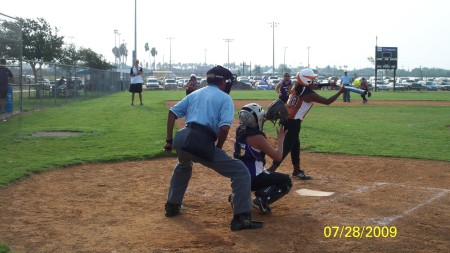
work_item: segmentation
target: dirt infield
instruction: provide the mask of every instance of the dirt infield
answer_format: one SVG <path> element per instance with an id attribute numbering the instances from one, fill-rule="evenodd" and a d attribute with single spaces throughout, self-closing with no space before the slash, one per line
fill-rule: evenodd
<path id="1" fill-rule="evenodd" d="M 230 193 L 230 184 L 229 180 L 198 164 L 194 165 L 194 171 L 185 197 L 182 215 L 172 218 L 164 217 L 163 210 L 171 174 L 176 162 L 176 158 L 168 158 L 122 163 L 81 165 L 37 174 L 0 189 L 0 241 L 5 243 L 15 252 L 285 252 L 448 252 L 450 245 L 450 162 L 409 159 L 337 155 L 302 152 L 302 166 L 314 179 L 310 181 L 294 180 L 293 189 L 289 194 L 272 206 L 273 214 L 264 216 L 253 210 L 253 218 L 265 222 L 263 229 L 232 232 L 228 227 L 232 214 L 227 198 Z M 306 197 L 295 193 L 300 189 L 320 190 L 335 193 L 328 197 Z M 292 172 L 288 156 L 279 170 L 286 173 Z M 224 147 L 231 155 L 233 135 Z M 450 106 L 450 103 L 436 102 L 435 106 Z M 248 101 L 236 101 L 236 108 L 241 106 Z M 339 101 L 334 104 L 339 107 L 345 103 Z M 370 106 L 380 101 L 369 101 Z M 397 105 L 403 105 L 396 101 L 391 101 Z M 274 144 L 274 138 L 269 138 Z"/>

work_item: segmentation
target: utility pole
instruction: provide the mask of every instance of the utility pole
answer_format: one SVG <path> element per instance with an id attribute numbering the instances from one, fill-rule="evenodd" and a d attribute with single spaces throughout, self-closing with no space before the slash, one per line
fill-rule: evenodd
<path id="1" fill-rule="evenodd" d="M 227 41 L 228 47 L 228 63 L 227 68 L 229 69 L 230 68 L 229 57 L 229 43 L 234 41 L 232 40 L 234 39 L 228 38 L 227 39 L 223 39 L 226 43 Z"/>
<path id="2" fill-rule="evenodd" d="M 308 52 L 307 57 L 308 55 L 308 60 L 307 58 L 308 62 L 307 60 L 308 68 L 310 67 L 309 58 L 309 51 L 311 47 L 309 45 L 307 48 Z"/>
<path id="3" fill-rule="evenodd" d="M 122 40 L 120 39 L 121 33 L 118 33 L 119 41 L 118 39 L 119 45 L 118 49 L 119 47 L 119 54 L 118 61 L 119 67 L 121 66 L 122 62 L 120 50 L 121 46 L 120 41 Z M 124 41 L 123 42 L 124 44 Z"/>
<path id="4" fill-rule="evenodd" d="M 135 39 L 134 44 L 133 61 L 131 65 L 133 66 L 135 61 L 137 58 L 137 0 L 135 0 L 135 28 L 134 35 Z"/>
<path id="5" fill-rule="evenodd" d="M 175 39 L 172 37 L 168 37 L 170 38 L 166 38 L 170 41 L 169 48 L 169 65 L 170 71 L 172 71 L 171 56 L 171 43 L 172 39 Z"/>
<path id="6" fill-rule="evenodd" d="M 283 62 L 284 70 L 283 68 L 284 72 L 286 72 L 286 68 L 287 70 L 285 60 L 287 46 L 285 46 L 284 49 L 284 64 Z"/>
<path id="7" fill-rule="evenodd" d="M 272 71 L 273 69 L 272 73 L 274 76 L 275 68 L 275 44 L 274 40 L 275 36 L 274 35 L 275 27 L 276 27 L 280 24 L 274 21 L 271 22 L 273 23 L 269 23 L 273 29 L 273 64 Z"/>

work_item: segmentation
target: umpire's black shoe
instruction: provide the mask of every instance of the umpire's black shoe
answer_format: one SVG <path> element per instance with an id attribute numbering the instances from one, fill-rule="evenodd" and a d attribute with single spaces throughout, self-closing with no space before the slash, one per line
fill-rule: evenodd
<path id="1" fill-rule="evenodd" d="M 165 216 L 168 217 L 172 217 L 178 214 L 179 214 L 181 207 L 182 206 L 178 204 L 174 204 L 167 202 L 165 205 Z"/>
<path id="2" fill-rule="evenodd" d="M 263 226 L 263 222 L 261 222 L 255 221 L 251 219 L 251 213 L 244 213 L 240 214 L 235 214 L 233 219 L 231 222 L 230 227 L 232 231 L 237 231 L 245 229 L 255 229 L 262 228 Z"/>

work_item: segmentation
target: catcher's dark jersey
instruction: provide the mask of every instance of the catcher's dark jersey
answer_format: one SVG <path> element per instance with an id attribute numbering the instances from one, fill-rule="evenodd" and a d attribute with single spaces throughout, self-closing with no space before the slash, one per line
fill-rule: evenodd
<path id="1" fill-rule="evenodd" d="M 243 138 L 243 139 L 239 141 L 239 145 L 242 150 L 244 150 L 244 154 L 240 157 L 240 160 L 242 160 L 248 169 L 250 173 L 252 181 L 261 173 L 264 171 L 264 163 L 263 161 L 264 157 L 264 153 L 260 150 L 254 148 L 249 145 L 247 141 L 247 138 Z"/>
<path id="2" fill-rule="evenodd" d="M 299 119 L 303 121 L 304 118 L 309 111 L 313 105 L 313 103 L 311 102 L 305 102 L 300 98 L 303 96 L 310 94 L 315 93 L 311 88 L 304 86 L 296 85 L 298 86 L 295 86 L 291 89 L 288 101 L 286 103 L 286 107 L 288 111 L 288 119 Z"/>

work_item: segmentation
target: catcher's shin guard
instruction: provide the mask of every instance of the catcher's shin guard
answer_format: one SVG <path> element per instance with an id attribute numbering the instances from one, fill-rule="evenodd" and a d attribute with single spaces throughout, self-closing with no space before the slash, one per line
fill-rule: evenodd
<path id="1" fill-rule="evenodd" d="M 283 189 L 275 186 L 272 186 L 261 189 L 256 192 L 255 193 L 256 196 L 266 200 L 268 205 L 269 205 L 275 202 L 281 198 L 288 193 L 292 185 L 284 184 Z"/>

